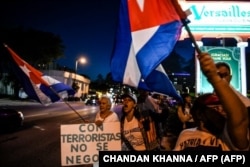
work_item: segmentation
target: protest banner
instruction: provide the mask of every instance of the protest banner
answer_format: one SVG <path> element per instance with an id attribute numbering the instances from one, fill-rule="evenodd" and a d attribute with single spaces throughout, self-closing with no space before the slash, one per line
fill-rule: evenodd
<path id="1" fill-rule="evenodd" d="M 121 151 L 121 145 L 120 122 L 111 122 L 109 123 L 105 123 L 104 122 L 102 126 L 98 126 L 94 123 L 77 124 L 65 125 L 61 125 L 61 136 L 60 134 L 61 141 L 61 166 L 67 166 L 87 164 L 92 164 L 98 162 L 99 158 L 99 151 Z"/>

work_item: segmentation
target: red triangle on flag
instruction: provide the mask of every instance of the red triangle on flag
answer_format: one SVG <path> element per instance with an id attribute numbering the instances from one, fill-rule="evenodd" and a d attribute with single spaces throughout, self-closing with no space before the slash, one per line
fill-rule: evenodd
<path id="1" fill-rule="evenodd" d="M 180 20 L 178 15 L 175 10 L 175 9 L 170 0 L 146 0 L 142 1 L 132 0 L 133 1 L 128 1 L 128 5 L 129 15 L 131 30 L 132 32 L 135 31 L 153 27 L 157 26 L 171 22 L 175 20 Z M 141 4 L 138 3 L 141 2 Z"/>

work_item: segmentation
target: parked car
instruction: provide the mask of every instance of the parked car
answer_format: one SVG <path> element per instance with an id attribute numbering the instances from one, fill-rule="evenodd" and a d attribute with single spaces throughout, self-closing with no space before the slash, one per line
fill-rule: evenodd
<path id="1" fill-rule="evenodd" d="M 85 104 L 86 105 L 98 105 L 99 103 L 99 99 L 97 98 L 88 98 L 90 99 L 86 99 Z"/>
<path id="2" fill-rule="evenodd" d="M 24 121 L 24 117 L 22 112 L 15 109 L 6 107 L 4 106 L 0 106 L 0 131 L 6 131 L 13 130 L 22 126 Z"/>

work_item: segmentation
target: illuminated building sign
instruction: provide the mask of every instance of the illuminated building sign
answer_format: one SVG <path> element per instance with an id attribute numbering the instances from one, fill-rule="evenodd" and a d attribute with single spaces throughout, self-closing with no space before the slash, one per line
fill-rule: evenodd
<path id="1" fill-rule="evenodd" d="M 242 92 L 241 81 L 242 80 L 241 76 L 240 57 L 240 48 L 236 47 L 216 47 L 208 46 L 204 46 L 200 48 L 203 52 L 207 52 L 211 55 L 215 62 L 224 62 L 228 64 L 231 70 L 232 79 L 230 83 L 237 91 Z M 210 83 L 208 83 L 207 79 L 201 72 L 199 75 L 200 86 L 199 93 L 203 94 L 204 93 L 209 93 L 213 92 L 213 89 Z"/>
<path id="2" fill-rule="evenodd" d="M 184 11 L 188 9 L 193 13 L 187 17 L 191 21 L 188 25 L 193 33 L 232 33 L 236 34 L 241 33 L 246 34 L 250 34 L 250 3 L 244 2 L 237 2 L 239 1 L 231 2 L 193 2 L 179 1 Z"/>

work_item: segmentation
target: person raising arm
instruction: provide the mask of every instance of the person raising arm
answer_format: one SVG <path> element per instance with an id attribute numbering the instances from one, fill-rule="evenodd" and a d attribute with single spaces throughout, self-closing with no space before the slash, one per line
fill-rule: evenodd
<path id="1" fill-rule="evenodd" d="M 247 109 L 243 103 L 232 88 L 230 86 L 227 81 L 219 76 L 217 72 L 217 68 L 211 56 L 207 53 L 203 53 L 199 55 L 198 54 L 199 63 L 200 61 L 201 70 L 213 87 L 217 96 L 218 96 L 223 107 L 223 109 L 226 113 L 226 126 L 229 137 L 233 145 L 239 149 L 245 149 L 249 147 L 248 130 L 249 132 L 248 125 L 248 116 Z"/>

